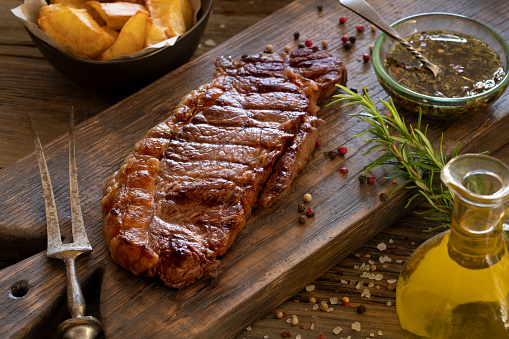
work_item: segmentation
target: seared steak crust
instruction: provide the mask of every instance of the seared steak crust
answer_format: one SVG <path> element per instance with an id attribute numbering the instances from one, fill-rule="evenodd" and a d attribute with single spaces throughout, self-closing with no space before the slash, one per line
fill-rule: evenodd
<path id="1" fill-rule="evenodd" d="M 166 285 L 178 288 L 188 285 L 206 274 L 217 276 L 218 258 L 230 247 L 256 205 L 267 206 L 285 191 L 305 164 L 314 147 L 318 128 L 324 121 L 314 116 L 319 108 L 316 102 L 332 93 L 335 83 L 346 84 L 346 71 L 342 63 L 328 53 L 319 49 L 303 48 L 287 54 L 270 55 L 260 54 L 235 61 L 221 57 L 216 60 L 216 73 L 212 82 L 203 86 L 185 96 L 170 117 L 150 130 L 136 145 L 134 150 L 107 184 L 102 201 L 104 222 L 103 229 L 106 243 L 114 260 L 134 274 L 158 275 Z"/>

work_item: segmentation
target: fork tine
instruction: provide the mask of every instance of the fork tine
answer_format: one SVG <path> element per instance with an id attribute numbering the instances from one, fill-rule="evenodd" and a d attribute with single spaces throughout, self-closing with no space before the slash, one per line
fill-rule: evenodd
<path id="1" fill-rule="evenodd" d="M 40 140 L 33 121 L 29 114 L 28 118 L 32 133 L 38 161 L 44 196 L 46 214 L 47 230 L 47 241 L 48 245 L 47 252 L 47 256 L 50 256 L 57 252 L 61 244 L 61 239 L 56 206 L 47 164 L 45 158 Z"/>
<path id="2" fill-rule="evenodd" d="M 80 203 L 78 185 L 76 165 L 75 154 L 74 127 L 74 111 L 72 107 L 69 122 L 69 176 L 70 190 L 71 212 L 72 224 L 73 242 L 76 247 L 80 247 L 84 250 L 92 250 L 86 232 L 83 220 Z"/>

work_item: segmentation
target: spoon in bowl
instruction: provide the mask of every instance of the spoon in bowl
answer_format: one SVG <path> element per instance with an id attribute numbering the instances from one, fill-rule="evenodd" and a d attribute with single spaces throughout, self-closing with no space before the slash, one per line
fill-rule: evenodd
<path id="1" fill-rule="evenodd" d="M 340 4 L 356 13 L 380 29 L 392 38 L 400 43 L 417 59 L 428 69 L 432 72 L 435 78 L 436 78 L 440 71 L 438 67 L 427 59 L 408 42 L 399 35 L 368 3 L 363 0 L 339 0 Z"/>

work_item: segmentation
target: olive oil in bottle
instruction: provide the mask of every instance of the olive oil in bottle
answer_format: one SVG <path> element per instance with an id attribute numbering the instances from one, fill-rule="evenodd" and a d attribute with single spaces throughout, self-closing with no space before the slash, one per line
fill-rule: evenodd
<path id="1" fill-rule="evenodd" d="M 396 304 L 398 316 L 404 338 L 449 338 L 474 339 L 509 338 L 509 258 L 508 251 L 509 241 L 502 228 L 507 217 L 509 197 L 509 167 L 492 157 L 481 155 L 462 155 L 450 161 L 444 168 L 441 174 L 442 181 L 448 186 L 454 197 L 454 204 L 451 229 L 430 239 L 418 248 L 409 258 L 402 271 L 398 282 Z"/>

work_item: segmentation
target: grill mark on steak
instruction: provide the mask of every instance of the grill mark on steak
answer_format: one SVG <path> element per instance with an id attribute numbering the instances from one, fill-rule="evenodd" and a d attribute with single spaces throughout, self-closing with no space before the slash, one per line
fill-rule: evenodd
<path id="1" fill-rule="evenodd" d="M 324 121 L 313 116 L 318 109 L 317 101 L 331 93 L 336 82 L 345 84 L 346 72 L 343 65 L 328 53 L 314 48 L 303 48 L 289 54 L 257 55 L 237 60 L 221 57 L 216 60 L 216 73 L 212 82 L 197 89 L 184 97 L 172 116 L 148 132 L 106 187 L 103 199 L 104 232 L 106 243 L 115 261 L 135 274 L 156 275 L 168 286 L 179 288 L 190 284 L 205 274 L 216 276 L 220 257 L 231 245 L 256 204 L 266 206 L 283 193 L 304 166 L 314 147 L 318 128 Z"/>

